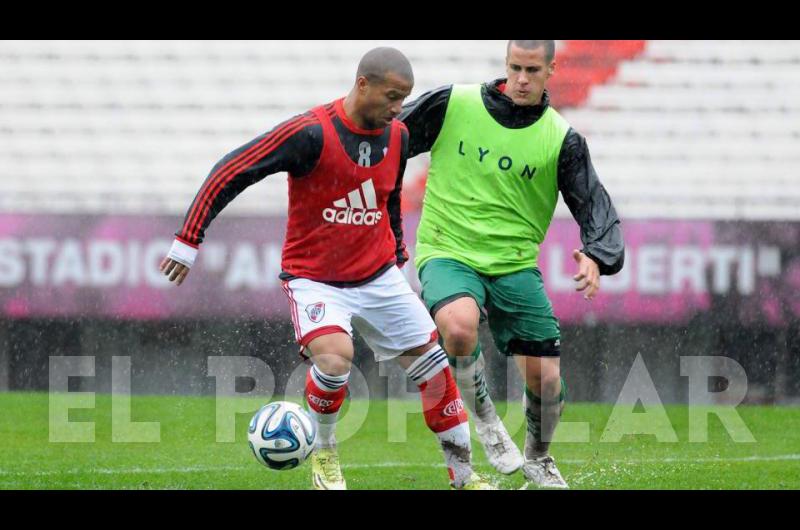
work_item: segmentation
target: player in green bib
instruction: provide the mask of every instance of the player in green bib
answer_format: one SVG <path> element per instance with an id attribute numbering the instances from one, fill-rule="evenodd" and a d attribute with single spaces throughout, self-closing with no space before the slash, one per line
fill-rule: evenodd
<path id="1" fill-rule="evenodd" d="M 590 301 L 599 289 L 599 276 L 618 273 L 624 262 L 624 246 L 617 214 L 593 167 L 585 141 L 550 105 L 545 83 L 554 74 L 555 41 L 509 41 L 506 62 L 507 78 L 480 85 L 448 86 L 427 93 L 405 107 L 400 118 L 410 130 L 409 157 L 430 151 L 431 161 L 416 247 L 416 265 L 421 280 L 423 297 L 436 322 L 446 349 L 455 368 L 463 398 L 472 412 L 478 434 L 490 462 L 499 471 L 510 475 L 521 467 L 527 480 L 544 487 L 567 487 L 548 449 L 565 403 L 566 387 L 560 373 L 560 330 L 537 265 L 539 248 L 549 228 L 560 192 L 580 228 L 583 250 L 574 250 L 576 288 Z M 478 338 L 478 327 L 484 310 L 498 351 L 514 358 L 525 381 L 526 438 L 523 457 L 497 415 L 486 386 L 483 359 Z"/>

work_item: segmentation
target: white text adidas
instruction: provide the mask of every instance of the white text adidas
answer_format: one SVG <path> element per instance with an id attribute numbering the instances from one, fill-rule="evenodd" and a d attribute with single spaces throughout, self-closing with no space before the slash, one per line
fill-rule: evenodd
<path id="1" fill-rule="evenodd" d="M 358 188 L 350 192 L 347 197 L 333 202 L 334 208 L 327 208 L 323 210 L 323 216 L 324 220 L 330 223 L 344 224 L 362 226 L 362 225 L 371 226 L 375 225 L 382 219 L 383 215 L 381 211 L 377 209 L 377 204 L 375 191 L 372 179 L 370 179 L 361 184 L 360 189 Z"/>
<path id="2" fill-rule="evenodd" d="M 382 212 L 378 211 L 358 210 L 348 208 L 344 210 L 337 210 L 333 208 L 328 208 L 323 211 L 323 218 L 328 222 L 333 223 L 355 225 L 364 225 L 371 226 L 377 224 L 382 218 Z"/>

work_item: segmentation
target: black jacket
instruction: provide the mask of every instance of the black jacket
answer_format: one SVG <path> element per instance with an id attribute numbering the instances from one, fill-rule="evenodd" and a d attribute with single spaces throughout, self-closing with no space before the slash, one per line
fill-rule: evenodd
<path id="1" fill-rule="evenodd" d="M 625 251 L 619 219 L 609 196 L 600 181 L 592 164 L 586 140 L 571 127 L 563 142 L 558 163 L 558 187 L 569 209 L 580 227 L 583 252 L 598 264 L 601 275 L 614 275 L 623 268 Z M 399 119 L 405 123 L 410 132 L 409 147 L 409 158 L 431 150 L 442 128 L 452 88 L 448 85 L 426 93 L 416 100 L 405 105 Z M 499 79 L 482 85 L 482 99 L 490 115 L 505 128 L 514 129 L 528 127 L 537 121 L 549 106 L 549 95 L 545 92 L 541 106 L 518 106 L 497 88 L 506 80 Z"/>
<path id="2" fill-rule="evenodd" d="M 202 243 L 209 225 L 227 205 L 246 189 L 270 175 L 281 172 L 288 172 L 291 178 L 302 178 L 310 174 L 317 165 L 323 150 L 323 127 L 311 111 L 288 120 L 227 155 L 215 165 L 187 212 L 183 226 L 175 235 L 185 242 L 196 246 Z M 334 109 L 334 103 L 324 107 L 332 121 L 338 137 L 353 162 L 360 164 L 361 146 L 367 143 L 371 167 L 383 160 L 384 150 L 389 144 L 391 128 L 387 127 L 380 135 L 364 134 L 352 130 L 341 118 Z M 401 161 L 395 187 L 391 193 L 387 205 L 390 225 L 396 239 L 396 257 L 398 263 L 406 263 L 408 257 L 403 237 L 401 209 L 401 194 L 402 180 L 406 165 L 408 144 L 408 133 L 402 130 Z M 223 182 L 214 187 L 213 183 L 229 167 L 233 167 Z M 193 215 L 194 211 L 208 210 L 207 215 Z M 248 158 L 247 154 L 254 150 L 260 155 Z M 245 162 L 236 165 L 236 160 Z M 259 146 L 270 146 L 259 150 Z M 205 193 L 208 188 L 214 192 Z"/>

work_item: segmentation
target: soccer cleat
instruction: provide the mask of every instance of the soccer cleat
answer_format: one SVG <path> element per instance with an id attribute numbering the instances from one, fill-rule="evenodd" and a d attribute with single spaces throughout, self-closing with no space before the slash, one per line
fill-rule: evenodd
<path id="1" fill-rule="evenodd" d="M 499 472 L 503 474 L 509 475 L 515 472 L 523 466 L 524 460 L 520 451 L 511 438 L 502 422 L 497 418 L 496 423 L 487 423 L 476 421 L 475 424 L 476 431 L 484 449 L 484 451 L 491 465 Z"/>
<path id="2" fill-rule="evenodd" d="M 318 448 L 311 454 L 312 472 L 312 478 L 314 489 L 319 490 L 346 490 L 346 483 L 341 471 L 338 454 L 335 448 Z"/>
<path id="3" fill-rule="evenodd" d="M 569 487 L 561 475 L 555 464 L 554 460 L 551 456 L 547 455 L 542 457 L 526 460 L 522 468 L 525 478 L 539 487 L 546 488 L 569 489 Z"/>
<path id="4" fill-rule="evenodd" d="M 490 482 L 476 473 L 473 472 L 468 482 L 461 487 L 456 488 L 451 481 L 451 490 L 496 490 L 497 488 Z"/>

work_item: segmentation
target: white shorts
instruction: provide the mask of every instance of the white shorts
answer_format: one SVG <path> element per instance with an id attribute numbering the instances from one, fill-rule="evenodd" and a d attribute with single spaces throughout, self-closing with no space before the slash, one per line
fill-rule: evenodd
<path id="1" fill-rule="evenodd" d="M 394 266 L 374 280 L 359 287 L 339 288 L 306 279 L 295 279 L 282 284 L 289 301 L 297 341 L 304 350 L 313 339 L 324 335 L 343 332 L 352 336 L 354 326 L 374 353 L 376 361 L 389 360 L 418 347 L 426 345 L 437 338 L 436 327 L 424 304 L 414 292 L 399 267 Z"/>

